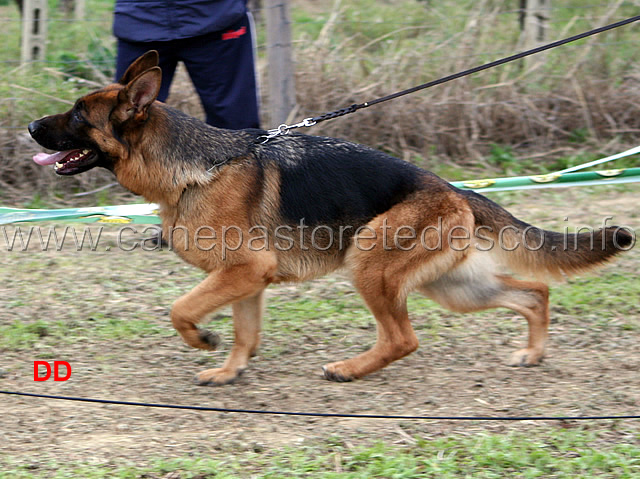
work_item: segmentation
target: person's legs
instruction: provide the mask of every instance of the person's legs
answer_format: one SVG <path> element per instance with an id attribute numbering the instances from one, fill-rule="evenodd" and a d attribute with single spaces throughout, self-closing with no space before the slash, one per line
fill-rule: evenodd
<path id="1" fill-rule="evenodd" d="M 160 91 L 158 97 L 158 101 L 166 101 L 177 64 L 176 47 L 173 42 L 169 41 L 165 42 L 130 42 L 118 39 L 117 48 L 116 71 L 115 78 L 117 82 L 120 79 L 130 64 L 140 56 L 150 50 L 157 50 L 159 53 L 159 65 L 162 70 L 162 82 Z"/>
<path id="2" fill-rule="evenodd" d="M 200 36 L 186 42 L 180 52 L 180 59 L 184 62 L 205 109 L 207 123 L 217 127 L 230 129 L 259 128 L 258 99 L 254 61 L 253 44 L 248 15 L 224 32 Z"/>

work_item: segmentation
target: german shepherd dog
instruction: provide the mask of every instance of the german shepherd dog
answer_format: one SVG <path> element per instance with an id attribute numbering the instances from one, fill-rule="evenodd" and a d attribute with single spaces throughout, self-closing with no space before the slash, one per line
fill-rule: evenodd
<path id="1" fill-rule="evenodd" d="M 216 348 L 218 336 L 196 326 L 210 313 L 226 305 L 232 305 L 235 342 L 223 366 L 198 373 L 196 383 L 221 385 L 235 381 L 259 346 L 264 289 L 271 284 L 305 281 L 344 267 L 378 323 L 376 345 L 356 357 L 324 365 L 324 377 L 334 381 L 349 381 L 368 375 L 415 351 L 419 343 L 409 320 L 405 298 L 412 291 L 418 291 L 453 311 L 470 312 L 505 306 L 525 316 L 529 327 L 528 346 L 513 353 L 508 364 L 526 366 L 538 365 L 544 355 L 549 323 L 548 287 L 542 282 L 516 279 L 504 273 L 503 269 L 542 277 L 576 273 L 589 269 L 632 247 L 635 237 L 620 227 L 609 226 L 594 232 L 568 235 L 538 229 L 519 220 L 491 200 L 473 192 L 459 190 L 432 173 L 367 147 L 336 139 L 296 134 L 283 135 L 265 141 L 264 130 L 229 131 L 215 128 L 156 101 L 161 79 L 157 52 L 150 51 L 135 61 L 118 82 L 78 99 L 70 111 L 31 122 L 29 132 L 40 145 L 59 153 L 35 155 L 38 164 L 54 164 L 58 175 L 74 175 L 98 166 L 111 170 L 126 189 L 160 205 L 162 232 L 182 259 L 208 273 L 205 280 L 174 302 L 171 312 L 172 324 L 189 346 L 207 350 Z"/>

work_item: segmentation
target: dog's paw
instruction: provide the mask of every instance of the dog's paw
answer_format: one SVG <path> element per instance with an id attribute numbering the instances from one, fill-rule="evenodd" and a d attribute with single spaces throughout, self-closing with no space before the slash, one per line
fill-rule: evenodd
<path id="1" fill-rule="evenodd" d="M 204 329 L 200 329 L 198 332 L 198 339 L 203 343 L 205 347 L 201 349 L 213 350 L 217 349 L 217 348 L 221 342 L 221 338 L 217 333 Z"/>
<path id="2" fill-rule="evenodd" d="M 534 350 L 532 349 L 526 348 L 513 352 L 508 362 L 508 366 L 519 367 L 529 367 L 538 365 L 542 360 L 543 356 L 543 352 Z"/>
<path id="3" fill-rule="evenodd" d="M 349 382 L 355 379 L 353 375 L 345 370 L 344 362 L 338 362 L 334 363 L 328 364 L 322 367 L 324 375 L 324 377 L 328 380 L 336 382 Z"/>
<path id="4" fill-rule="evenodd" d="M 233 383 L 244 370 L 237 370 L 226 368 L 215 368 L 203 371 L 197 374 L 194 379 L 195 383 L 200 386 L 220 386 Z"/>

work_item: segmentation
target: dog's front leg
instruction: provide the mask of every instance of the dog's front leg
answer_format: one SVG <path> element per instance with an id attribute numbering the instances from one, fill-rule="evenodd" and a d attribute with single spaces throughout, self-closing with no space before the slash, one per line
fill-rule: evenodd
<path id="1" fill-rule="evenodd" d="M 215 349 L 219 341 L 216 335 L 206 330 L 198 328 L 197 324 L 208 314 L 228 304 L 233 304 L 234 318 L 234 325 L 236 340 L 229 357 L 221 368 L 206 370 L 196 376 L 197 384 L 223 384 L 231 382 L 246 367 L 248 359 L 258 346 L 262 312 L 262 292 L 271 281 L 273 268 L 262 265 L 251 264 L 239 265 L 212 273 L 191 291 L 180 298 L 174 303 L 171 313 L 172 324 L 188 345 L 201 349 Z"/>
<path id="2" fill-rule="evenodd" d="M 233 348 L 221 368 L 209 369 L 201 372 L 195 377 L 198 385 L 220 385 L 230 383 L 247 368 L 249 359 L 256 353 L 260 340 L 260 331 L 262 323 L 264 291 L 260 291 L 258 294 L 232 304 L 233 314 L 233 322 L 235 338 Z"/>

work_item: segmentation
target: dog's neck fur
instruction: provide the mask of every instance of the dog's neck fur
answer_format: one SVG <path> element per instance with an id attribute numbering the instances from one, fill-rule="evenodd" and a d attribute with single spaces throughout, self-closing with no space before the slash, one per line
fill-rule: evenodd
<path id="1" fill-rule="evenodd" d="M 119 161 L 115 168 L 115 172 L 121 184 L 135 193 L 144 196 L 147 201 L 161 203 L 165 207 L 173 208 L 177 206 L 185 191 L 195 188 L 200 188 L 214 180 L 221 172 L 221 166 L 236 158 L 247 157 L 253 144 L 251 135 L 244 135 L 240 132 L 215 128 L 195 118 L 191 117 L 156 101 L 150 108 L 147 124 L 142 127 L 142 134 L 134 141 L 137 145 L 135 154 L 130 151 L 129 158 Z M 144 135 L 146 129 L 164 134 Z"/>

